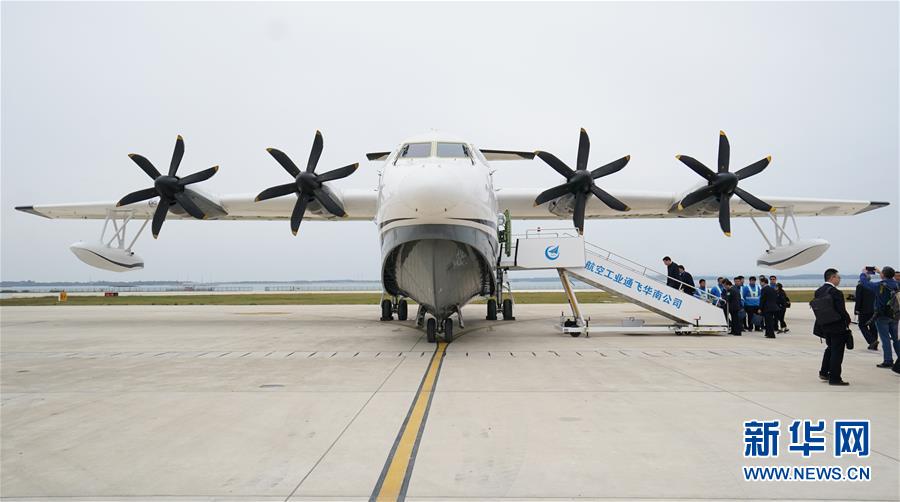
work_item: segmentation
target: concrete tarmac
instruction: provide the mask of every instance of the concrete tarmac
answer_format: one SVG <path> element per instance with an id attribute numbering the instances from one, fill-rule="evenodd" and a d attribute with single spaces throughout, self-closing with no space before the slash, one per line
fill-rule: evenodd
<path id="1" fill-rule="evenodd" d="M 900 491 L 900 375 L 875 367 L 882 355 L 868 350 L 856 331 L 856 350 L 846 352 L 844 375 L 851 387 L 830 387 L 816 377 L 823 347 L 811 333 L 811 315 L 801 304 L 788 311 L 791 332 L 772 341 L 755 332 L 742 337 L 606 334 L 574 339 L 554 331 L 562 305 L 520 305 L 514 322 L 484 321 L 484 305 L 466 307 L 466 324 L 434 372 L 434 393 L 422 388 L 436 349 L 410 321 L 378 322 L 379 308 L 374 306 L 4 307 L 0 311 L 0 495 L 6 500 L 366 500 L 373 496 L 418 395 L 429 397 L 402 494 L 409 500 L 634 499 L 746 499 L 899 500 Z M 820 481 L 746 482 L 741 467 L 759 465 L 871 466 L 872 480 L 852 482 Z M 871 454 L 864 458 L 832 457 L 834 419 L 871 419 Z M 743 421 L 781 419 L 780 456 L 775 459 L 746 459 L 743 455 Z M 827 420 L 829 451 L 806 458 L 788 450 L 790 422 L 795 419 Z M 661 325 L 665 320 L 629 304 L 582 305 L 595 324 L 636 316 Z"/>

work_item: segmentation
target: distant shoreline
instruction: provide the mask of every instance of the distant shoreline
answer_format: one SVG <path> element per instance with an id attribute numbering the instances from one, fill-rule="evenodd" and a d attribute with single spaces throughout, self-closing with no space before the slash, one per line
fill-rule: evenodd
<path id="1" fill-rule="evenodd" d="M 22 297 L 4 298 L 0 299 L 0 307 L 58 306 L 171 305 L 370 305 L 377 306 L 382 297 L 380 292 L 342 292 L 333 292 L 249 293 L 221 293 L 217 294 L 199 293 L 165 294 L 124 294 L 117 296 L 105 296 L 101 294 L 77 294 L 69 295 L 67 301 L 61 302 L 58 295 L 32 294 Z M 513 291 L 513 298 L 517 304 L 552 304 L 567 305 L 567 299 L 562 291 Z M 605 292 L 596 290 L 583 290 L 576 292 L 580 303 L 627 303 Z M 799 308 L 803 308 L 802 303 L 811 300 L 814 289 L 803 289 L 789 292 L 791 299 Z M 482 299 L 472 303 L 483 303 Z"/>

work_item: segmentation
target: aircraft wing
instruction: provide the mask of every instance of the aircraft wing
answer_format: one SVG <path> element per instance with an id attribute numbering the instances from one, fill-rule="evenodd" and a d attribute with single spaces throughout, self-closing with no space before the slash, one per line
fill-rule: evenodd
<path id="1" fill-rule="evenodd" d="M 588 201 L 585 214 L 586 219 L 643 218 L 694 218 L 703 217 L 714 218 L 718 217 L 717 211 L 704 208 L 689 208 L 683 211 L 677 209 L 678 203 L 684 194 L 667 192 L 622 191 L 608 192 L 631 208 L 628 212 L 621 212 L 612 210 L 595 197 L 591 196 Z M 864 200 L 848 200 L 769 196 L 760 196 L 760 198 L 776 208 L 776 214 L 790 210 L 796 216 L 846 216 L 855 215 L 889 205 L 889 203 Z M 534 207 L 534 200 L 543 189 L 504 189 L 496 190 L 500 210 L 508 209 L 514 219 L 569 219 L 572 215 L 567 211 L 553 211 L 554 201 Z M 757 211 L 735 196 L 731 199 L 730 212 L 732 217 L 766 216 L 763 212 Z"/>
<path id="2" fill-rule="evenodd" d="M 216 196 L 193 190 L 216 207 L 211 210 L 205 210 L 210 219 L 223 220 L 289 220 L 291 215 L 297 196 L 285 196 L 255 203 L 256 193 Z M 30 206 L 17 206 L 17 210 L 53 219 L 105 219 L 109 210 L 131 210 L 133 219 L 148 219 L 152 217 L 158 203 L 158 197 L 153 199 L 120 207 L 116 206 L 117 201 L 112 201 L 60 204 L 38 204 Z M 375 216 L 377 194 L 376 190 L 331 188 L 341 200 L 347 214 L 347 218 L 336 218 L 324 211 L 308 211 L 303 220 L 372 220 Z M 166 219 L 195 219 L 185 213 L 179 214 L 171 212 Z"/>

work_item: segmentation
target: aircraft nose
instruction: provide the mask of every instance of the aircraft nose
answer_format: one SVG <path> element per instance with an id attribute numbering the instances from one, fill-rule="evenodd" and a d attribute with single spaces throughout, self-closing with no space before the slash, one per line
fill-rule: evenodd
<path id="1" fill-rule="evenodd" d="M 454 174 L 452 169 L 436 166 L 411 168 L 416 172 L 411 172 L 404 178 L 401 189 L 404 204 L 419 215 L 436 215 L 450 211 L 464 200 L 466 195 L 464 186 Z"/>

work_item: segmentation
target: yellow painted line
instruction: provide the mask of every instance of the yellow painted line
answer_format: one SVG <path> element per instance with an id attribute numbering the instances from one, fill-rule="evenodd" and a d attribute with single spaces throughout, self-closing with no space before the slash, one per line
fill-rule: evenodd
<path id="1" fill-rule="evenodd" d="M 405 495 L 405 491 L 414 458 L 423 429 L 435 386 L 447 345 L 439 341 L 410 410 L 398 436 L 396 443 L 387 461 L 386 466 L 370 500 L 381 501 L 392 501 L 401 500 Z"/>

